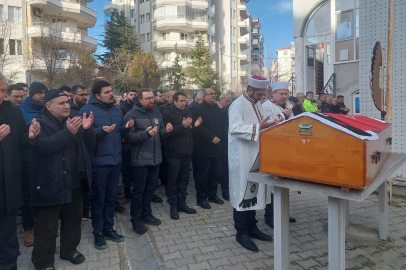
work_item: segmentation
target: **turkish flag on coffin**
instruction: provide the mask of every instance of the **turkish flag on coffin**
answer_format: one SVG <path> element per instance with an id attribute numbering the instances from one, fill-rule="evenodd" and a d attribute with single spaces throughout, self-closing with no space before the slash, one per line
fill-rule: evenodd
<path id="1" fill-rule="evenodd" d="M 388 127 L 388 124 L 385 123 L 379 120 L 359 115 L 353 116 L 355 115 L 345 115 L 326 113 L 326 115 L 328 115 L 336 119 L 340 122 L 345 125 L 349 125 L 358 129 L 365 131 L 382 131 Z"/>

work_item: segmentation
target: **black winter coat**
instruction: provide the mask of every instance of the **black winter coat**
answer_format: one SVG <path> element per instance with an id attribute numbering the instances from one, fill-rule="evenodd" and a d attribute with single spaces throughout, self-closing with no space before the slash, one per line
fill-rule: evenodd
<path id="1" fill-rule="evenodd" d="M 22 112 L 19 107 L 14 105 L 9 101 L 4 100 L 0 106 L 0 126 L 5 124 L 10 126 L 10 133 L 0 141 L 0 153 L 2 162 L 0 170 L 0 191 L 0 214 L 8 213 L 15 211 L 22 206 L 22 197 L 20 151 L 24 148 L 28 148 L 30 144 L 28 137 L 28 128 L 25 123 Z"/>
<path id="2" fill-rule="evenodd" d="M 298 103 L 296 106 L 292 108 L 293 115 L 296 116 L 304 112 L 302 109 L 302 108 Z"/>
<path id="3" fill-rule="evenodd" d="M 89 188 L 91 187 L 92 175 L 92 170 L 90 160 L 88 155 L 87 146 L 93 145 L 96 140 L 96 134 L 92 127 L 86 131 L 81 128 L 76 135 L 73 135 L 67 127 L 61 130 L 55 124 L 47 115 L 46 112 L 41 112 L 36 117 L 41 126 L 41 130 L 38 136 L 38 143 L 31 152 L 30 159 L 30 202 L 31 206 L 41 206 L 56 205 L 70 203 L 72 200 L 71 175 L 71 168 L 68 144 L 73 140 L 78 139 L 78 153 L 82 153 L 83 157 L 78 159 L 84 159 L 84 172 Z"/>
<path id="4" fill-rule="evenodd" d="M 132 109 L 134 105 L 131 104 L 127 101 L 123 102 L 120 106 L 121 111 L 122 111 L 124 117 L 131 109 Z"/>
<path id="5" fill-rule="evenodd" d="M 170 132 L 165 140 L 165 157 L 181 157 L 191 155 L 193 152 L 193 142 L 192 127 L 185 128 L 182 123 L 183 122 L 183 118 L 187 119 L 189 117 L 193 119 L 192 113 L 186 108 L 183 110 L 178 109 L 173 103 L 163 112 L 163 119 L 166 126 L 167 123 L 171 123 L 173 127 L 173 131 Z"/>
<path id="6" fill-rule="evenodd" d="M 135 100 L 135 105 L 133 109 L 127 113 L 124 119 L 124 123 L 126 123 L 133 118 L 134 122 L 134 126 L 130 129 L 124 131 L 125 141 L 130 144 L 131 150 L 131 166 L 136 167 L 155 166 L 162 163 L 161 142 L 167 135 L 165 126 L 160 112 L 156 109 L 152 109 L 148 111 L 142 106 L 138 100 Z M 148 127 L 153 127 L 158 126 L 157 134 L 151 137 L 148 131 L 146 131 Z"/>
<path id="7" fill-rule="evenodd" d="M 158 107 L 158 109 L 163 116 L 164 111 L 168 108 L 169 105 L 172 105 L 169 103 L 165 103 L 161 105 Z"/>
<path id="8" fill-rule="evenodd" d="M 221 111 L 222 128 L 220 145 L 221 151 L 221 160 L 224 162 L 228 162 L 228 142 L 229 124 L 229 106 L 222 108 Z"/>
<path id="9" fill-rule="evenodd" d="M 70 108 L 70 113 L 69 117 L 72 118 L 77 117 L 79 113 L 79 112 L 82 107 L 78 106 L 74 103 L 72 99 L 69 100 Z"/>
<path id="10" fill-rule="evenodd" d="M 327 102 L 323 101 L 321 107 L 320 106 L 321 112 L 322 113 L 331 113 L 331 108 L 329 104 Z"/>
<path id="11" fill-rule="evenodd" d="M 222 139 L 221 135 L 222 131 L 221 111 L 217 104 L 210 105 L 206 101 L 202 101 L 204 102 L 195 107 L 193 112 L 194 120 L 195 122 L 200 116 L 203 121 L 201 125 L 194 129 L 194 151 L 194 156 L 199 157 L 215 157 L 220 158 L 220 144 L 215 144 L 211 141 L 216 137 Z"/>

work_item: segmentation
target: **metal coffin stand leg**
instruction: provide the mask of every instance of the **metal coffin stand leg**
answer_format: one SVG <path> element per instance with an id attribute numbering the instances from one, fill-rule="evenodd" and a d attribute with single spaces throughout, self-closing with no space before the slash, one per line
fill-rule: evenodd
<path id="1" fill-rule="evenodd" d="M 383 240 L 386 240 L 388 236 L 388 191 L 387 182 L 385 181 L 380 185 L 379 190 L 379 238 Z"/>
<path id="2" fill-rule="evenodd" d="M 333 197 L 328 197 L 328 252 L 329 270 L 345 270 L 345 227 L 346 223 L 345 218 L 345 200 Z"/>
<path id="3" fill-rule="evenodd" d="M 274 186 L 274 246 L 275 270 L 283 270 L 290 269 L 290 240 L 289 217 L 289 189 L 280 187 Z"/>

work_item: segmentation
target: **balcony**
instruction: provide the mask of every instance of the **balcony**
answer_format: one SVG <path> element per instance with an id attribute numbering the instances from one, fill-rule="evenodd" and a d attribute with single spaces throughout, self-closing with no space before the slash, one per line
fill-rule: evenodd
<path id="1" fill-rule="evenodd" d="M 52 0 L 27 0 L 27 5 L 31 5 L 32 7 L 36 7 L 41 9 L 47 14 L 57 16 L 61 16 L 69 18 L 75 19 L 80 27 L 84 27 L 91 28 L 95 26 L 97 19 L 97 14 L 96 10 L 89 8 L 86 3 L 82 2 L 79 3 L 75 0 L 68 1 Z"/>
<path id="2" fill-rule="evenodd" d="M 175 38 L 157 39 L 153 40 L 154 48 L 159 51 L 161 50 L 163 51 L 174 50 L 175 45 L 177 44 L 177 48 L 181 51 L 190 52 L 193 47 L 194 43 L 194 40 L 190 39 L 183 39 L 179 37 L 180 38 Z"/>
<path id="3" fill-rule="evenodd" d="M 45 71 L 48 69 L 48 66 L 52 66 L 52 69 L 59 72 L 68 69 L 70 65 L 70 60 L 68 59 L 49 59 L 49 57 L 44 58 L 43 56 L 34 55 L 35 60 L 36 58 L 35 68 L 36 70 L 40 70 Z M 46 61 L 51 61 L 47 65 Z"/>
<path id="4" fill-rule="evenodd" d="M 260 52 L 258 51 L 260 50 L 252 50 L 251 55 L 254 56 L 258 56 Z"/>
<path id="5" fill-rule="evenodd" d="M 245 70 L 239 70 L 238 72 L 238 76 L 243 77 L 247 76 L 247 71 Z"/>
<path id="6" fill-rule="evenodd" d="M 258 39 L 254 39 L 252 40 L 252 44 L 254 47 L 258 47 L 260 42 L 259 41 Z"/>
<path id="7" fill-rule="evenodd" d="M 255 36 L 259 36 L 260 35 L 259 32 L 259 28 L 253 28 L 252 31 L 252 35 Z"/>
<path id="8" fill-rule="evenodd" d="M 238 4 L 237 6 L 237 10 L 242 10 L 246 11 L 247 9 L 246 5 L 244 4 Z"/>
<path id="9" fill-rule="evenodd" d="M 75 29 L 56 29 L 47 24 L 39 22 L 35 22 L 33 26 L 27 28 L 28 37 L 34 38 L 49 37 L 54 37 L 61 38 L 64 43 L 77 43 L 85 45 L 83 49 L 92 51 L 92 53 L 96 51 L 98 43 L 97 38 L 89 36 L 86 32 Z"/>
<path id="10" fill-rule="evenodd" d="M 178 0 L 177 2 L 176 0 L 176 5 L 188 5 L 194 7 L 192 8 L 196 8 L 207 9 L 209 6 L 208 0 Z M 153 5 L 159 6 L 164 5 L 174 5 L 174 1 L 172 0 L 153 0 Z"/>
<path id="11" fill-rule="evenodd" d="M 162 31 L 173 29 L 189 32 L 194 31 L 208 31 L 209 27 L 209 24 L 207 20 L 207 16 L 196 17 L 194 18 L 188 16 L 176 15 L 164 15 L 154 19 L 153 24 L 155 30 Z"/>

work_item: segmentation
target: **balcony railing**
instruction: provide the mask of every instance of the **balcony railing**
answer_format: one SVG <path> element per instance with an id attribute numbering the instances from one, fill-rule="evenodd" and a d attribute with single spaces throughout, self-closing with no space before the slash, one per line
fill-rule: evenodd
<path id="1" fill-rule="evenodd" d="M 159 16 L 154 19 L 155 21 L 169 19 L 184 19 L 188 20 L 193 21 L 207 22 L 207 16 L 203 16 L 195 17 L 184 15 L 174 15 L 164 14 L 166 15 Z"/>

